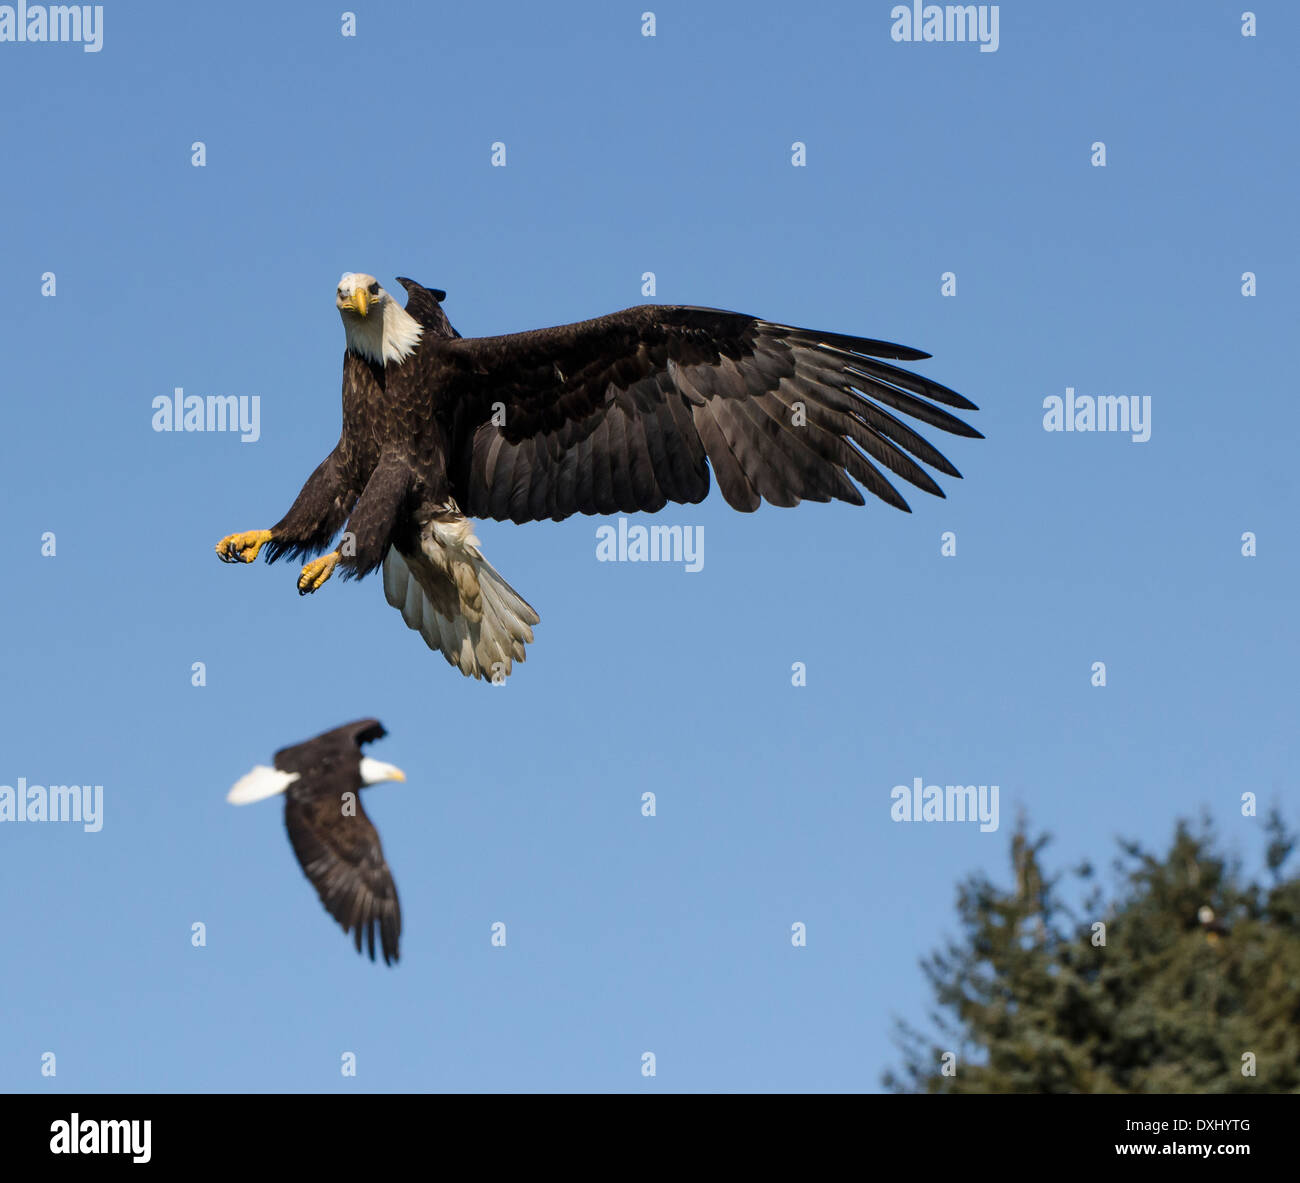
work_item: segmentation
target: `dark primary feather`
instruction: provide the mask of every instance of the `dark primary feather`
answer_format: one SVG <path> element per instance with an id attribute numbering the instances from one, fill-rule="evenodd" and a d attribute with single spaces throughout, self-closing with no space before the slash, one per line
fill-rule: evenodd
<path id="1" fill-rule="evenodd" d="M 406 311 L 427 328 L 432 328 L 446 336 L 458 338 L 460 334 L 452 327 L 441 306 L 446 297 L 446 292 L 438 289 L 427 289 L 414 281 L 404 277 L 398 277 L 398 281 L 407 290 L 408 296 Z"/>
<path id="2" fill-rule="evenodd" d="M 708 495 L 710 463 L 726 500 L 737 509 L 751 512 L 764 500 L 783 506 L 836 499 L 863 504 L 857 484 L 901 510 L 909 509 L 880 467 L 929 493 L 944 496 L 918 460 L 950 476 L 961 476 L 945 457 L 895 415 L 896 411 L 953 434 L 979 438 L 980 433 L 942 407 L 975 410 L 974 404 L 947 387 L 880 360 L 917 360 L 929 355 L 892 343 L 782 325 L 712 308 L 646 305 L 580 323 L 499 337 L 436 340 L 422 360 L 438 416 L 449 432 L 450 490 L 467 515 L 519 522 L 586 514 L 660 510 L 668 501 L 694 503 Z M 504 425 L 491 423 L 495 403 L 504 407 Z"/>
<path id="3" fill-rule="evenodd" d="M 383 854 L 378 833 L 361 805 L 360 746 L 383 737 L 385 730 L 376 719 L 355 722 L 276 753 L 275 768 L 300 775 L 286 790 L 285 823 L 295 855 L 327 910 L 354 939 L 355 947 L 361 952 L 364 935 L 370 958 L 375 958 L 377 928 L 385 964 L 398 960 L 401 916 L 395 884 Z M 346 793 L 354 794 L 345 814 Z"/>

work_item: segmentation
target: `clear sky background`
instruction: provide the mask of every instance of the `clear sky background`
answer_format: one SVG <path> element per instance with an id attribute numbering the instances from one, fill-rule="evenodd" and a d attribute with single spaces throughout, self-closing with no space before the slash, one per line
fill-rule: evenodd
<path id="1" fill-rule="evenodd" d="M 873 1090 L 893 1062 L 892 1020 L 924 1024 L 929 1002 L 917 960 L 954 931 L 955 883 L 974 869 L 1004 877 L 1016 809 L 1056 835 L 1052 863 L 1110 862 L 1117 834 L 1163 846 L 1177 817 L 1208 809 L 1228 846 L 1258 866 L 1263 824 L 1239 816 L 1243 790 L 1300 822 L 1295 801 L 1297 315 L 1295 4 L 1258 3 L 1259 37 L 1240 36 L 1240 3 L 1001 4 L 999 49 L 892 42 L 890 4 L 358 4 L 356 38 L 340 36 L 340 4 L 216 7 L 108 2 L 100 54 L 69 45 L 0 44 L 0 333 L 5 560 L 0 782 L 103 784 L 104 826 L 0 824 L 0 881 L 7 901 L 0 1090 Z M 658 301 L 714 305 L 790 323 L 898 340 L 934 353 L 916 368 L 972 397 L 985 442 L 929 435 L 964 473 L 943 502 L 913 490 L 909 517 L 878 503 L 732 512 L 718 494 L 659 519 L 705 528 L 705 569 L 595 561 L 596 519 L 478 529 L 488 557 L 542 614 L 529 658 L 504 689 L 465 680 L 402 624 L 375 578 L 298 598 L 295 564 L 222 567 L 212 552 L 220 536 L 273 523 L 338 437 L 342 337 L 333 288 L 350 269 L 447 288 L 449 318 L 467 336 L 559 324 L 639 303 L 642 272 L 656 273 Z M 393 970 L 357 957 L 293 861 L 277 800 L 235 810 L 223 800 L 232 781 L 280 747 L 368 714 L 391 732 L 370 752 L 410 778 L 366 793 L 404 906 L 402 962 Z M 891 787 L 924 781 L 1000 785 L 1002 829 L 890 821 Z M 153 432 L 151 400 L 180 386 L 189 394 L 260 395 L 262 438 Z M 1151 396 L 1152 438 L 1044 432 L 1043 398 L 1076 392 Z"/>

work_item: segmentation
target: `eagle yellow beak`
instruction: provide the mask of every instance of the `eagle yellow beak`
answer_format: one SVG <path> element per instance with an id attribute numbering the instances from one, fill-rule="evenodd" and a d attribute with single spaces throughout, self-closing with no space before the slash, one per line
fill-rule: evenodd
<path id="1" fill-rule="evenodd" d="M 369 305 L 369 294 L 365 288 L 358 288 L 353 293 L 347 305 L 364 317 L 367 316 Z"/>
<path id="2" fill-rule="evenodd" d="M 402 770 L 392 765 L 374 759 L 370 757 L 363 757 L 360 763 L 360 773 L 363 785 L 370 785 L 387 781 L 396 781 L 405 782 L 407 778 Z"/>

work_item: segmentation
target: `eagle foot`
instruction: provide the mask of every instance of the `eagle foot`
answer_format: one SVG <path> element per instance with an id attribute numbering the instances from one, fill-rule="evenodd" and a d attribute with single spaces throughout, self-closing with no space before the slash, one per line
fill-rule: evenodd
<path id="1" fill-rule="evenodd" d="M 252 563 L 257 557 L 262 546 L 271 540 L 272 535 L 270 530 L 259 530 L 233 534 L 225 537 L 216 544 L 215 550 L 221 561 L 229 563 L 239 562 Z"/>
<path id="2" fill-rule="evenodd" d="M 300 595 L 310 594 L 319 589 L 330 577 L 340 557 L 339 552 L 335 551 L 320 557 L 306 564 L 299 577 L 297 586 Z"/>

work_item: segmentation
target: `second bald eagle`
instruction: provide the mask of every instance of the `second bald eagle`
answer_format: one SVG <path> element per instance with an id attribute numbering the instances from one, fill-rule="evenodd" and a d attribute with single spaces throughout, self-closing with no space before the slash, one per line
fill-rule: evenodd
<path id="1" fill-rule="evenodd" d="M 980 433 L 936 404 L 972 411 L 976 406 L 949 388 L 880 360 L 919 360 L 930 355 L 892 343 L 777 324 L 731 312 L 699 307 L 646 305 L 579 323 L 504 336 L 461 339 L 440 307 L 445 294 L 399 277 L 409 296 L 403 310 L 370 275 L 344 274 L 335 296 L 345 329 L 342 436 L 276 526 L 227 536 L 216 547 L 224 562 L 252 562 L 264 547 L 268 559 L 320 555 L 346 525 L 343 545 L 306 564 L 298 580 L 299 593 L 315 592 L 338 567 L 345 577 L 361 577 L 383 566 L 384 593 L 406 622 L 467 676 L 500 679 L 523 657 L 538 615 L 481 556 L 469 519 L 483 517 L 519 523 L 587 514 L 660 510 L 667 502 L 697 503 L 708 494 L 710 463 L 728 504 L 749 513 L 762 503 L 793 507 L 802 500 L 865 503 L 856 481 L 880 499 L 906 512 L 908 505 L 872 461 L 924 491 L 944 496 L 918 460 L 954 478 L 961 475 L 936 449 L 886 408 L 956 435 L 980 438 Z"/>
<path id="2" fill-rule="evenodd" d="M 371 961 L 375 959 L 377 931 L 385 965 L 397 961 L 402 921 L 396 887 L 377 834 L 359 799 L 360 789 L 380 782 L 406 779 L 402 770 L 362 754 L 362 746 L 384 738 L 385 730 L 378 720 L 364 718 L 276 752 L 273 767 L 257 766 L 233 785 L 226 799 L 237 806 L 283 794 L 285 798 L 284 820 L 295 855 L 327 910 L 354 939 L 359 953 L 366 937 Z"/>

